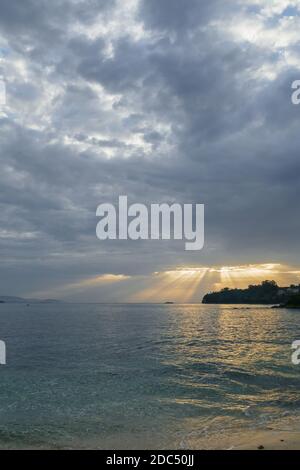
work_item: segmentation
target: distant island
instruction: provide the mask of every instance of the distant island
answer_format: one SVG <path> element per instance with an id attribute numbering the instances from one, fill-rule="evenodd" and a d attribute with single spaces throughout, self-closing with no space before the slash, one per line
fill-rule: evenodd
<path id="1" fill-rule="evenodd" d="M 28 299 L 20 297 L 8 296 L 0 296 L 0 303 L 15 303 L 22 304 L 41 303 L 58 303 L 61 301 L 54 299 L 34 299 L 30 298 Z"/>
<path id="2" fill-rule="evenodd" d="M 225 288 L 218 292 L 212 292 L 205 295 L 202 301 L 203 304 L 255 304 L 276 305 L 279 307 L 296 308 L 300 308 L 300 285 L 292 285 L 288 287 L 279 287 L 275 281 L 267 280 L 258 285 L 249 285 L 247 289 L 235 289 Z"/>

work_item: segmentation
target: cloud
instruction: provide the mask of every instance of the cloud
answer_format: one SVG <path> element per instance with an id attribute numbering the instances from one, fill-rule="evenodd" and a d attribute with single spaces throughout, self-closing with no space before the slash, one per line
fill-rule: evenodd
<path id="1" fill-rule="evenodd" d="M 177 266 L 197 263 L 201 266 L 245 264 L 272 262 L 299 263 L 299 226 L 298 207 L 299 179 L 299 108 L 291 104 L 291 82 L 299 78 L 299 4 L 293 1 L 274 2 L 249 0 L 228 2 L 217 0 L 206 2 L 175 0 L 86 1 L 56 0 L 52 2 L 31 1 L 2 2 L 0 24 L 0 71 L 7 83 L 7 102 L 4 115 L 0 116 L 1 173 L 0 178 L 1 237 L 3 289 L 12 294 L 40 291 L 103 275 L 148 276 L 157 271 L 166 272 Z M 119 194 L 127 194 L 131 202 L 193 202 L 206 204 L 206 248 L 192 257 L 175 242 L 101 243 L 95 237 L 96 207 L 102 202 L 116 202 Z M 16 280 L 20 291 L 15 293 Z"/>
<path id="2" fill-rule="evenodd" d="M 190 0 L 188 5 L 182 0 L 141 0 L 139 8 L 140 18 L 148 28 L 152 29 L 178 33 L 182 34 L 183 31 L 189 33 L 194 29 L 200 26 L 205 26 L 216 17 L 220 17 L 224 12 L 229 15 L 234 7 L 230 5 L 222 0 L 212 0 L 209 2 L 201 2 L 201 6 L 197 0 Z"/>

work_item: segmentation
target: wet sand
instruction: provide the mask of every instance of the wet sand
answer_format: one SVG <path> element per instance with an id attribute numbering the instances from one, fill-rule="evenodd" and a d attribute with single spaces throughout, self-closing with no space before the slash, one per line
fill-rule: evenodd
<path id="1" fill-rule="evenodd" d="M 300 450 L 300 431 L 291 432 L 293 431 L 275 430 L 267 430 L 265 431 L 259 431 L 250 436 L 244 438 L 236 445 L 231 448 L 233 450 L 261 450 L 259 451 L 268 450 Z"/>

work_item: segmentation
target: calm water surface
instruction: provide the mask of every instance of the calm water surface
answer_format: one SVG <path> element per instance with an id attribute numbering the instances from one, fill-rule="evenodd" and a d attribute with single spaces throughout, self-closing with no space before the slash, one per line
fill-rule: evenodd
<path id="1" fill-rule="evenodd" d="M 69 448 L 99 448 L 114 449 L 137 448 L 212 448 L 233 445 L 237 436 L 257 428 L 262 429 L 271 426 L 293 426 L 299 421 L 300 401 L 300 367 L 291 364 L 291 343 L 300 337 L 300 311 L 276 310 L 260 307 L 185 305 L 115 305 L 93 304 L 32 305 L 2 304 L 0 308 L 0 339 L 7 343 L 7 365 L 0 368 L 0 447 Z"/>

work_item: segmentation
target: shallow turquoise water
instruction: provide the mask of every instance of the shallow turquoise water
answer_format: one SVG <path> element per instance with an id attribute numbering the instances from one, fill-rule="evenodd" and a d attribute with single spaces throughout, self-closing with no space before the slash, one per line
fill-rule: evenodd
<path id="1" fill-rule="evenodd" d="M 244 433 L 251 429 L 267 427 L 287 417 L 298 421 L 300 405 L 300 367 L 291 363 L 291 343 L 300 337 L 300 311 L 274 310 L 263 307 L 243 308 L 235 306 L 173 305 L 117 305 L 93 304 L 32 305 L 2 304 L 0 308 L 0 339 L 7 343 L 7 366 L 0 366 L 0 447 L 107 448 L 173 448 L 199 446 L 213 449 L 219 440 Z"/>

